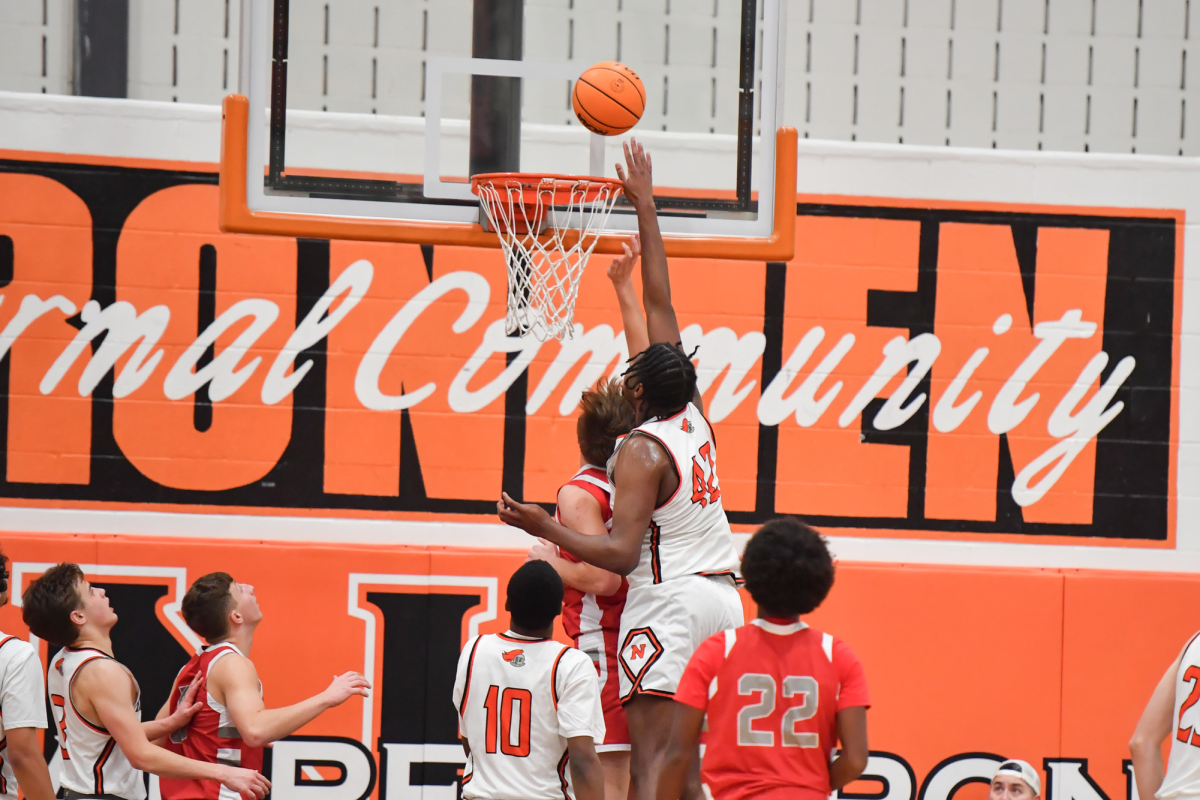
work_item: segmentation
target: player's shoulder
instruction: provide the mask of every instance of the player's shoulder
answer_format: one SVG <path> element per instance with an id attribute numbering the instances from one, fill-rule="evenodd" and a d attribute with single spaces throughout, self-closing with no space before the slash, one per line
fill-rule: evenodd
<path id="1" fill-rule="evenodd" d="M 595 666 L 590 657 L 581 650 L 559 643 L 563 647 L 561 651 L 554 655 L 558 670 L 571 670 L 585 668 L 595 674 Z"/>
<path id="2" fill-rule="evenodd" d="M 19 663 L 37 657 L 37 652 L 30 643 L 16 636 L 0 632 L 0 664 Z"/>

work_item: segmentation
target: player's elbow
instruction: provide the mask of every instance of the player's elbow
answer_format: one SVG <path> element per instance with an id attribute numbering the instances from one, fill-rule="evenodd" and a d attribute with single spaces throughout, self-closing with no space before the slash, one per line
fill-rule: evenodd
<path id="1" fill-rule="evenodd" d="M 241 731 L 242 740 L 248 747 L 255 748 L 265 747 L 273 742 L 267 737 L 263 733 L 254 730 L 248 731 Z"/>
<path id="2" fill-rule="evenodd" d="M 597 580 L 592 592 L 598 596 L 605 597 L 613 595 L 617 593 L 621 586 L 621 576 L 610 572 L 606 571 L 603 577 Z"/>
<path id="3" fill-rule="evenodd" d="M 1129 749 L 1133 758 L 1138 758 L 1158 751 L 1161 746 L 1161 742 L 1156 743 L 1142 731 L 1135 731 L 1129 742 Z"/>
<path id="4" fill-rule="evenodd" d="M 134 743 L 130 746 L 127 746 L 118 741 L 118 745 L 130 764 L 135 770 L 144 771 L 151 771 L 152 767 L 150 755 L 150 749 L 156 747 L 147 740 Z"/>
<path id="5" fill-rule="evenodd" d="M 850 751 L 844 751 L 839 755 L 839 760 L 845 760 L 846 764 L 846 768 L 845 775 L 848 782 L 856 779 L 862 775 L 867 768 L 868 760 L 868 753 L 865 749 L 861 750 L 857 749 Z"/>
<path id="6" fill-rule="evenodd" d="M 637 568 L 640 558 L 640 549 L 629 553 L 621 553 L 613 570 L 618 576 L 628 576 Z"/>

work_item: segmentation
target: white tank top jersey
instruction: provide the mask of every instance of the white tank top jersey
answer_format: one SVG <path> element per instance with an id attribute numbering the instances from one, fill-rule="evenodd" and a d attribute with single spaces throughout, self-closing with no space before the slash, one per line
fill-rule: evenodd
<path id="1" fill-rule="evenodd" d="M 17 785 L 8 750 L 7 736 L 9 731 L 18 728 L 46 728 L 45 693 L 40 660 L 34 648 L 28 643 L 14 636 L 0 633 L 0 796 L 7 800 L 17 800 Z"/>
<path id="2" fill-rule="evenodd" d="M 1183 651 L 1175 678 L 1175 697 L 1171 746 L 1163 783 L 1156 796 L 1160 800 L 1187 796 L 1200 797 L 1200 702 L 1200 632 L 1192 638 Z"/>
<path id="3" fill-rule="evenodd" d="M 532 639 L 510 633 L 475 636 L 467 642 L 458 663 L 453 700 L 459 712 L 461 734 L 471 748 L 462 779 L 462 797 L 490 800 L 575 800 L 568 763 L 567 739 L 589 735 L 596 745 L 603 743 L 606 733 L 598 678 L 595 666 L 585 653 L 550 639 Z"/>
<path id="4" fill-rule="evenodd" d="M 720 495 L 715 437 L 708 421 L 694 404 L 688 403 L 685 409 L 668 418 L 651 418 L 618 441 L 607 467 L 608 477 L 618 493 L 613 502 L 619 502 L 619 487 L 614 475 L 618 455 L 622 447 L 636 435 L 648 436 L 664 447 L 672 456 L 679 478 L 679 486 L 673 495 L 653 512 L 644 540 L 638 566 L 628 577 L 630 588 L 659 583 L 692 574 L 710 575 L 723 574 L 735 576 L 739 561 Z"/>
<path id="5" fill-rule="evenodd" d="M 133 768 L 113 737 L 101 726 L 85 719 L 75 708 L 71 694 L 74 680 L 80 669 L 92 660 L 112 658 L 102 651 L 90 648 L 77 649 L 66 647 L 53 656 L 48 673 L 47 686 L 51 699 L 62 760 L 61 784 L 64 788 L 86 795 L 108 794 L 129 800 L 145 800 L 147 795 L 142 771 Z M 122 665 L 129 674 L 136 692 L 134 709 L 139 721 L 141 717 L 141 690 L 131 672 Z"/>

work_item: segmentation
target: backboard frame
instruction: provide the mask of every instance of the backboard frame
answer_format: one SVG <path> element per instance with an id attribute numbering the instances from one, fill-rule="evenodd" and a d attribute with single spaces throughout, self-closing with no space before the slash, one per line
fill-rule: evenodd
<path id="1" fill-rule="evenodd" d="M 441 94 L 432 91 L 426 104 L 424 184 L 286 174 L 283 167 L 286 120 L 287 0 L 248 0 L 242 19 L 250 34 L 242 36 L 245 95 L 229 95 L 224 103 L 220 181 L 220 226 L 228 232 L 474 246 L 499 247 L 496 237 L 482 228 L 478 206 L 467 184 L 442 181 L 437 174 Z M 763 37 L 763 61 L 777 68 L 762 70 L 762 98 L 773 97 L 774 103 L 763 103 L 758 158 L 762 174 L 775 180 L 763 180 L 752 202 L 749 182 L 753 93 L 744 62 L 740 95 L 737 199 L 656 197 L 661 209 L 684 209 L 701 214 L 659 214 L 668 255 L 756 260 L 788 260 L 794 253 L 794 236 L 797 142 L 795 129 L 777 127 L 781 111 L 785 1 L 764 0 L 764 30 L 777 33 Z M 444 74 L 506 75 L 514 77 L 572 78 L 580 65 L 464 58 L 430 57 L 426 86 L 436 88 Z M 635 214 L 613 215 L 596 249 L 606 253 L 621 253 L 621 242 L 637 229 Z M 263 164 L 264 181 L 248 180 L 252 165 Z M 271 114 L 249 114 L 250 108 L 271 108 Z M 407 200 L 419 191 L 426 203 Z"/>

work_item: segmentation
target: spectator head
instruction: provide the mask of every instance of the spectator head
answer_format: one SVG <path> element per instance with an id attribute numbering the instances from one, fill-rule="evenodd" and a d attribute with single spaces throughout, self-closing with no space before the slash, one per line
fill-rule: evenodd
<path id="1" fill-rule="evenodd" d="M 990 785 L 989 800 L 1035 800 L 1041 796 L 1041 784 L 1039 774 L 1028 762 L 1017 759 L 1010 759 L 1003 762 L 997 767 Z"/>

